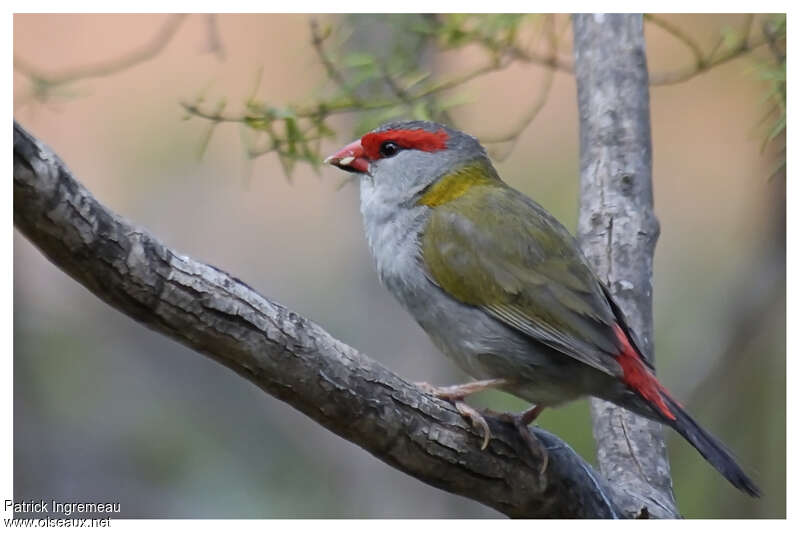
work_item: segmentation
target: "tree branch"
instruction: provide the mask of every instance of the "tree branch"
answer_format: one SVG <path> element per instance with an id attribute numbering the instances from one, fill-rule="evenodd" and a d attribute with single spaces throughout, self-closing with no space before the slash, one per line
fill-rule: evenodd
<path id="1" fill-rule="evenodd" d="M 654 214 L 651 173 L 652 156 L 647 65 L 641 15 L 573 15 L 575 64 L 580 122 L 581 179 L 578 236 L 584 252 L 598 274 L 606 283 L 638 336 L 645 355 L 652 361 L 652 275 L 653 255 L 660 228 Z M 665 444 L 660 425 L 607 402 L 593 399 L 591 405 L 601 471 L 618 485 L 629 491 L 630 499 L 622 504 L 628 514 L 645 510 L 651 515 L 678 516 L 673 494 Z"/>
<path id="2" fill-rule="evenodd" d="M 293 406 L 336 434 L 355 443 L 393 467 L 435 487 L 476 500 L 513 517 L 566 517 L 605 518 L 626 516 L 617 502 L 629 497 L 603 479 L 565 443 L 543 429 L 532 430 L 549 451 L 549 464 L 544 473 L 512 425 L 489 418 L 494 438 L 485 452 L 480 450 L 481 438 L 449 404 L 427 395 L 361 353 L 330 336 L 320 326 L 267 299 L 233 276 L 170 250 L 156 238 L 105 208 L 76 180 L 58 157 L 15 122 L 14 127 L 14 225 L 53 263 L 113 307 L 149 327 L 221 363 L 275 397 Z"/>

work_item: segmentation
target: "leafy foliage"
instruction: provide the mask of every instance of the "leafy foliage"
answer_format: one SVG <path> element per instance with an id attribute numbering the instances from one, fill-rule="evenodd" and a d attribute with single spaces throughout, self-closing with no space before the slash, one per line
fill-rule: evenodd
<path id="1" fill-rule="evenodd" d="M 772 17 L 764 23 L 763 33 L 767 37 L 771 56 L 770 60 L 758 62 L 757 73 L 759 78 L 767 82 L 768 86 L 764 100 L 770 107 L 762 120 L 766 125 L 766 132 L 762 146 L 762 150 L 774 143 L 779 143 L 777 164 L 771 174 L 772 177 L 785 174 L 786 158 L 786 97 L 787 93 L 786 80 L 786 14 L 780 14 Z"/>
<path id="2" fill-rule="evenodd" d="M 280 108 L 256 99 L 257 85 L 240 114 L 225 114 L 226 105 L 223 100 L 209 108 L 202 94 L 193 102 L 184 104 L 188 118 L 195 116 L 212 121 L 204 146 L 219 123 L 237 122 L 246 130 L 245 139 L 248 157 L 255 157 L 274 151 L 289 176 L 297 162 L 306 162 L 318 169 L 321 158 L 319 147 L 320 140 L 334 135 L 327 122 L 331 116 L 342 113 L 357 113 L 354 135 L 360 135 L 385 121 L 404 118 L 452 123 L 447 111 L 464 103 L 464 99 L 448 92 L 475 78 L 503 68 L 512 62 L 525 57 L 516 41 L 521 27 L 537 16 L 499 14 L 477 15 L 464 14 L 438 15 L 348 15 L 336 27 L 329 25 L 322 27 L 314 20 L 311 24 L 311 42 L 328 76 L 316 102 L 309 105 L 291 104 Z M 471 45 L 477 45 L 487 52 L 487 62 L 473 70 L 450 78 L 440 78 L 431 74 L 437 55 Z"/>
<path id="3" fill-rule="evenodd" d="M 233 122 L 241 124 L 248 156 L 254 158 L 274 151 L 289 177 L 297 162 L 308 163 L 317 171 L 321 162 L 320 140 L 335 135 L 328 121 L 334 115 L 348 113 L 356 115 L 354 136 L 358 136 L 389 120 L 404 118 L 453 123 L 449 110 L 466 102 L 455 90 L 474 79 L 505 68 L 514 62 L 533 63 L 548 69 L 530 109 L 520 113 L 520 119 L 504 133 L 481 140 L 488 144 L 499 143 L 508 150 L 494 154 L 501 158 L 510 152 L 519 136 L 537 116 L 547 100 L 555 71 L 572 72 L 571 64 L 559 56 L 559 46 L 564 32 L 556 30 L 556 15 L 490 14 L 383 14 L 342 16 L 337 24 L 321 26 L 313 19 L 310 25 L 312 46 L 326 71 L 326 81 L 311 104 L 293 104 L 277 107 L 256 99 L 257 85 L 240 114 L 226 114 L 224 101 L 208 108 L 202 97 L 184 105 L 189 117 L 197 116 L 211 121 L 206 142 L 219 123 Z M 645 20 L 667 32 L 687 46 L 695 61 L 675 71 L 650 74 L 651 85 L 680 83 L 768 43 L 778 60 L 761 65 L 759 76 L 772 84 L 767 99 L 774 104 L 766 118 L 775 117 L 764 144 L 781 136 L 785 129 L 785 16 L 767 18 L 762 29 L 763 38 L 750 38 L 754 15 L 745 15 L 742 28 L 723 28 L 715 46 L 707 52 L 683 29 L 657 15 L 646 15 Z M 482 64 L 451 78 L 434 75 L 436 63 L 441 55 L 467 47 L 477 47 L 486 56 Z"/>
<path id="4" fill-rule="evenodd" d="M 401 14 L 345 15 L 322 27 L 315 20 L 311 22 L 311 43 L 328 77 L 311 102 L 277 105 L 258 99 L 258 82 L 249 97 L 229 113 L 227 99 L 209 103 L 202 91 L 193 101 L 183 103 L 188 118 L 197 117 L 210 121 L 200 149 L 202 155 L 219 124 L 238 123 L 248 158 L 275 153 L 289 177 L 298 162 L 310 164 L 317 171 L 321 163 L 320 140 L 334 135 L 328 119 L 337 114 L 355 114 L 355 135 L 359 135 L 390 119 L 410 118 L 452 123 L 451 109 L 466 103 L 466 99 L 455 90 L 476 78 L 504 69 L 513 63 L 537 64 L 547 69 L 529 108 L 520 112 L 519 117 L 506 131 L 480 140 L 493 146 L 494 156 L 501 159 L 512 150 L 518 137 L 534 120 L 547 102 L 555 71 L 572 73 L 571 63 L 559 56 L 559 48 L 570 22 L 566 16 L 523 14 Z M 772 104 L 763 122 L 768 124 L 763 146 L 785 139 L 786 115 L 786 15 L 758 16 L 763 22 L 760 36 L 750 37 L 756 15 L 744 15 L 741 28 L 723 28 L 715 45 L 707 51 L 685 30 L 659 15 L 646 14 L 645 21 L 664 30 L 683 43 L 693 56 L 693 61 L 674 71 L 650 73 L 650 85 L 664 85 L 682 82 L 767 44 L 775 60 L 760 63 L 757 76 L 770 83 L 765 99 Z M 15 56 L 13 68 L 30 79 L 29 95 L 14 100 L 17 107 L 30 101 L 45 102 L 54 97 L 69 98 L 79 95 L 72 86 L 84 79 L 110 75 L 154 58 L 168 45 L 186 18 L 185 14 L 168 16 L 158 32 L 140 47 L 116 58 L 57 72 L 46 72 Z M 449 78 L 434 74 L 443 55 L 468 47 L 480 49 L 485 56 L 481 64 Z M 208 15 L 210 51 L 220 52 L 221 46 L 214 15 Z M 786 163 L 781 160 L 777 172 L 782 171 Z"/>

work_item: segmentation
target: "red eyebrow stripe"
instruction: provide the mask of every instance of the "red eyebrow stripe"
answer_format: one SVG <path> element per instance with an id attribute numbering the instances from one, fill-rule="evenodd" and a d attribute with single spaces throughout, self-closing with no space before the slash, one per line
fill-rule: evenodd
<path id="1" fill-rule="evenodd" d="M 415 149 L 423 151 L 432 152 L 446 149 L 446 143 L 449 138 L 449 136 L 443 128 L 435 132 L 430 132 L 423 129 L 415 129 L 411 130 L 399 129 L 393 129 L 385 131 L 365 134 L 361 139 L 361 144 L 367 157 L 372 160 L 380 158 L 380 147 L 383 142 L 388 141 L 392 141 L 404 148 Z"/>

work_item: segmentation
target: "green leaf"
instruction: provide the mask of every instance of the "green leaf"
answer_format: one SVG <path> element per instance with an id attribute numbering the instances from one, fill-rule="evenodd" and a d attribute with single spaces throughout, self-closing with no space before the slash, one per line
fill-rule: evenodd
<path id="1" fill-rule="evenodd" d="M 359 68 L 374 65 L 376 61 L 375 57 L 370 54 L 362 52 L 355 52 L 347 55 L 343 60 L 343 65 L 350 68 Z"/>
<path id="2" fill-rule="evenodd" d="M 771 141 L 774 139 L 784 131 L 786 127 L 786 114 L 782 114 L 773 126 L 769 133 L 767 137 L 767 142 Z"/>
<path id="3" fill-rule="evenodd" d="M 267 131 L 271 124 L 271 121 L 263 117 L 256 117 L 248 116 L 244 118 L 244 124 L 250 128 L 254 130 L 261 131 Z"/>
<path id="4" fill-rule="evenodd" d="M 302 134 L 300 131 L 294 118 L 285 118 L 285 128 L 287 136 L 288 150 L 288 155 L 294 155 L 296 152 L 296 145 L 298 141 L 302 139 Z"/>

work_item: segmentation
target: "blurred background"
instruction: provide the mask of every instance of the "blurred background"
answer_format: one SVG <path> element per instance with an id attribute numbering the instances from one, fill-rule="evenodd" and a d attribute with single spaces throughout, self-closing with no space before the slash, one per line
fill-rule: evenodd
<path id="1" fill-rule="evenodd" d="M 83 184 L 105 205 L 150 231 L 175 250 L 233 273 L 263 294 L 316 321 L 336 337 L 366 353 L 410 381 L 452 384 L 466 377 L 435 350 L 422 331 L 378 283 L 361 228 L 357 190 L 335 169 L 298 164 L 288 180 L 275 154 L 248 159 L 239 124 L 220 124 L 209 139 L 209 122 L 197 117 L 187 121 L 181 102 L 228 100 L 231 113 L 252 95 L 259 69 L 264 69 L 256 96 L 277 106 L 312 100 L 331 84 L 311 42 L 308 15 L 192 15 L 152 58 L 115 73 L 42 90 L 22 68 L 14 73 L 14 118 L 56 151 Z M 141 326 L 105 305 L 51 264 L 20 233 L 14 237 L 14 498 L 121 502 L 121 518 L 412 517 L 500 517 L 494 510 L 423 484 L 379 462 L 368 453 L 330 433 L 225 368 Z M 759 78 L 759 64 L 770 57 L 763 47 L 681 83 L 651 88 L 655 202 L 662 229 L 655 260 L 655 347 L 660 378 L 699 421 L 727 444 L 762 487 L 765 497 L 754 501 L 735 491 L 678 435 L 668 432 L 674 485 L 681 512 L 688 517 L 786 517 L 785 346 L 785 178 L 772 175 L 781 156 L 771 143 L 762 151 L 769 82 Z M 513 146 L 493 147 L 503 179 L 540 202 L 573 231 L 577 222 L 578 127 L 574 78 L 557 71 L 542 109 Z M 47 73 L 67 72 L 127 54 L 149 42 L 165 22 L 167 15 L 80 15 L 14 15 L 14 54 L 18 61 Z M 446 111 L 459 128 L 480 136 L 506 132 L 530 106 L 548 70 L 534 64 L 515 64 L 453 90 L 462 104 Z M 543 413 L 538 423 L 567 440 L 583 457 L 595 461 L 587 401 Z M 645 26 L 650 72 L 666 72 L 693 62 L 687 47 L 661 28 Z M 665 15 L 709 51 L 724 30 L 741 24 L 742 15 Z M 315 19 L 350 33 L 349 46 L 372 42 L 408 19 L 320 16 Z M 433 71 L 451 73 L 481 64 L 483 50 L 470 46 L 424 59 Z M 323 155 L 350 141 L 360 118 L 342 113 L 329 122 L 337 137 L 322 142 Z M 499 409 L 520 409 L 524 404 L 500 393 L 487 393 L 475 401 Z M 566 17 L 561 17 L 563 56 L 569 60 L 571 37 Z"/>

